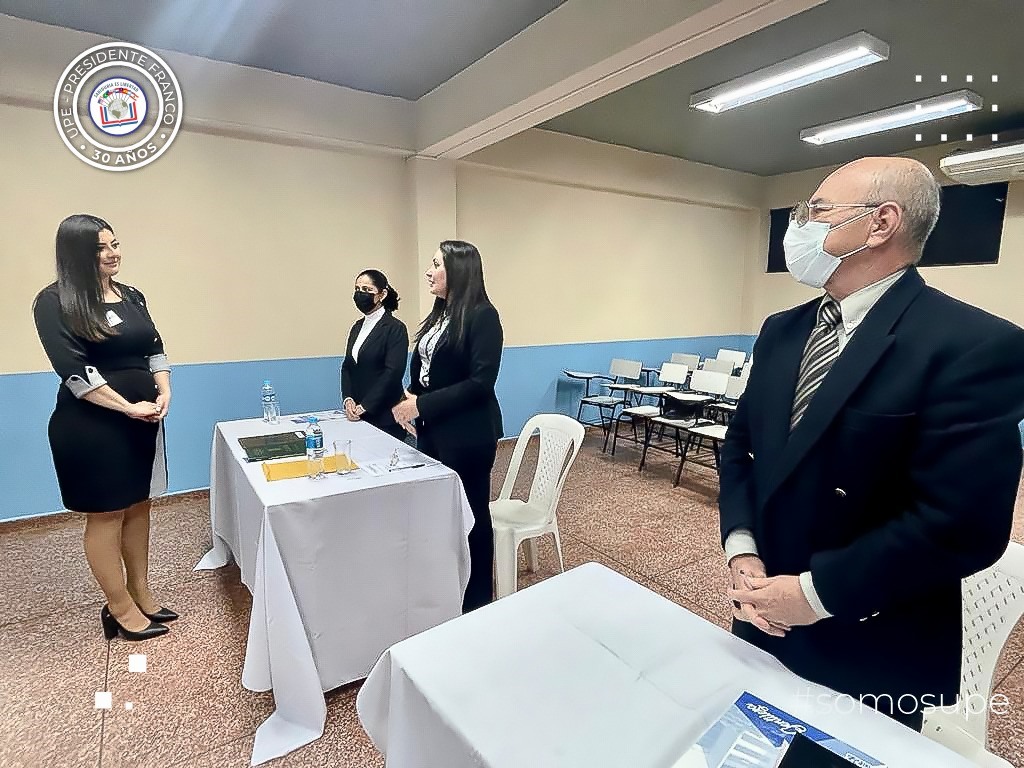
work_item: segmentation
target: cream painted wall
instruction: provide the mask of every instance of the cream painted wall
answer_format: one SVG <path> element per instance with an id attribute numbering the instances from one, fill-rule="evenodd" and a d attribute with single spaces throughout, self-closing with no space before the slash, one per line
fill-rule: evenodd
<path id="1" fill-rule="evenodd" d="M 758 212 L 713 207 L 513 177 L 474 167 L 458 168 L 458 220 L 460 236 L 477 244 L 484 258 L 488 291 L 501 313 L 509 346 L 726 334 L 740 332 L 743 265 L 755 241 L 748 234 L 757 227 Z"/>
<path id="2" fill-rule="evenodd" d="M 1024 284 L 1024 181 L 1010 184 L 998 264 L 924 268 L 921 273 L 929 284 L 962 300 L 1024 326 L 1024 304 L 1020 300 L 1020 286 Z M 787 273 L 767 274 L 765 270 L 768 236 L 767 210 L 791 205 L 796 201 L 809 198 L 817 186 L 835 166 L 765 178 L 763 205 L 765 212 L 761 217 L 758 236 L 759 244 L 745 270 L 747 300 L 744 314 L 745 332 L 757 333 L 765 316 L 808 300 L 821 293 L 797 284 Z M 905 153 L 927 164 L 941 184 L 954 183 L 939 170 L 939 160 L 961 145 L 951 144 Z"/>
<path id="3" fill-rule="evenodd" d="M 351 283 L 358 270 L 373 266 L 387 272 L 399 291 L 410 296 L 404 319 L 414 323 L 419 315 L 415 293 L 420 289 L 412 227 L 412 195 L 403 158 L 311 149 L 182 131 L 163 158 L 144 168 L 120 175 L 93 169 L 72 156 L 59 140 L 49 111 L 0 105 L 4 139 L 0 144 L 0 164 L 7 182 L 0 186 L 0 209 L 8 226 L 0 243 L 0 268 L 7 286 L 0 308 L 0 374 L 49 369 L 33 327 L 30 308 L 35 293 L 54 278 L 53 238 L 59 221 L 70 213 L 89 211 L 110 220 L 123 244 L 123 280 L 139 287 L 147 295 L 174 363 L 336 355 L 343 354 L 348 329 L 357 316 L 350 300 Z M 302 306 L 310 289 L 319 292 L 322 304 L 312 324 L 303 319 Z"/>
<path id="4" fill-rule="evenodd" d="M 413 157 L 406 161 L 415 202 L 415 256 L 417 280 L 407 291 L 415 291 L 417 295 L 408 294 L 410 303 L 415 302 L 418 306 L 417 319 L 427 318 L 437 298 L 430 294 L 425 279 L 425 273 L 430 268 L 440 242 L 456 238 L 457 229 L 456 168 L 453 160 Z M 410 334 L 415 336 L 415 329 L 410 326 Z"/>
<path id="5" fill-rule="evenodd" d="M 0 15 L 0 158 L 7 182 L 0 187 L 0 205 L 5 222 L 17 224 L 0 242 L 0 266 L 10 285 L 0 309 L 0 374 L 44 370 L 49 367 L 36 338 L 29 307 L 36 292 L 53 279 L 53 237 L 60 220 L 71 213 L 89 210 L 111 221 L 124 245 L 123 279 L 146 292 L 175 362 L 221 361 L 343 354 L 348 328 L 357 316 L 348 297 L 354 273 L 371 266 L 386 271 L 401 293 L 413 295 L 399 314 L 414 323 L 418 316 L 418 269 L 415 263 L 414 195 L 406 163 L 414 142 L 415 103 L 222 62 L 161 51 L 181 84 L 186 114 L 181 132 L 163 158 L 141 169 L 117 174 L 92 169 L 71 155 L 55 130 L 52 113 L 53 88 L 67 63 L 104 37 Z M 312 285 L 326 298 L 315 324 L 305 323 L 300 313 L 304 294 Z M 261 325 L 253 307 L 266 306 L 271 320 Z"/>
<path id="6" fill-rule="evenodd" d="M 760 209 L 765 195 L 765 179 L 756 175 L 746 174 L 680 159 L 641 151 L 540 129 L 531 129 L 518 135 L 475 153 L 459 163 L 459 167 L 473 166 L 542 181 L 617 192 L 643 197 L 652 197 L 704 205 L 748 209 Z"/>
<path id="7" fill-rule="evenodd" d="M 759 245 L 757 224 L 765 183 L 757 177 L 539 130 L 529 130 L 457 163 L 409 157 L 415 128 L 415 104 L 175 53 L 164 53 L 183 86 L 187 119 L 173 147 L 156 163 L 128 174 L 108 174 L 83 165 L 59 142 L 49 109 L 50 91 L 67 61 L 103 38 L 0 16 L 0 122 L 5 128 L 0 153 L 7 174 L 21 183 L 0 188 L 0 206 L 19 227 L 17 242 L 0 241 L 0 267 L 16 278 L 9 300 L 0 305 L 0 374 L 48 368 L 31 324 L 30 300 L 53 276 L 53 235 L 60 219 L 72 212 L 89 210 L 112 220 L 124 245 L 124 278 L 146 291 L 177 363 L 339 354 L 353 313 L 346 298 L 353 273 L 371 265 L 386 270 L 405 298 L 401 315 L 414 328 L 429 303 L 422 286 L 421 268 L 442 236 L 476 240 L 484 251 L 492 291 L 502 307 L 511 345 L 743 332 L 744 269 Z M 299 313 L 303 293 L 311 283 L 326 293 L 335 278 L 344 287 L 310 330 Z M 574 287 L 550 296 L 551 313 L 525 298 L 549 289 L 536 276 L 543 269 Z M 278 321 L 257 329 L 251 307 L 275 302 L 282 307 Z M 618 290 L 623 270 L 636 269 L 638 290 Z M 301 105 L 319 104 L 312 114 Z"/>
<path id="8" fill-rule="evenodd" d="M 538 129 L 532 129 L 473 154 L 457 164 L 458 236 L 478 244 L 484 257 L 489 291 L 502 313 L 508 344 L 521 345 L 746 333 L 744 272 L 760 246 L 760 208 L 765 192 L 763 178 Z"/>

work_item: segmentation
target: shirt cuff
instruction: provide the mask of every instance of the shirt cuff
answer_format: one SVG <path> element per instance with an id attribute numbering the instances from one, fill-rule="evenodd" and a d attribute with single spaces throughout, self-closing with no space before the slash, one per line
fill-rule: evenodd
<path id="1" fill-rule="evenodd" d="M 157 354 L 149 357 L 149 365 L 151 373 L 163 372 L 167 372 L 171 371 L 168 359 L 167 354 Z"/>
<path id="2" fill-rule="evenodd" d="M 66 386 L 71 390 L 75 397 L 80 399 L 89 393 L 107 384 L 104 378 L 95 367 L 89 366 L 84 367 L 85 378 L 76 374 L 71 375 L 65 382 Z"/>
<path id="3" fill-rule="evenodd" d="M 726 539 L 724 547 L 727 564 L 734 558 L 741 555 L 751 555 L 758 556 L 758 549 L 752 533 L 749 529 L 739 528 L 732 531 Z"/>
<path id="4" fill-rule="evenodd" d="M 825 619 L 833 617 L 824 607 L 817 593 L 813 583 L 811 572 L 807 571 L 800 574 L 800 584 L 807 601 L 819 619 Z"/>

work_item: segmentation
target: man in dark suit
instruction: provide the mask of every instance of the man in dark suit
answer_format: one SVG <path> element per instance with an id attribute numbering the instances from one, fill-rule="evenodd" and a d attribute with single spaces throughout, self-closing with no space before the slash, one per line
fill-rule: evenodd
<path id="1" fill-rule="evenodd" d="M 826 291 L 825 296 L 766 319 L 754 347 L 755 364 L 721 452 L 720 531 L 731 571 L 735 634 L 768 651 L 799 676 L 849 695 L 919 730 L 922 707 L 954 702 L 959 689 L 961 652 L 961 579 L 992 565 L 1007 548 L 1023 460 L 1018 424 L 1024 416 L 1024 330 L 927 286 L 915 267 L 939 213 L 939 187 L 926 166 L 905 158 L 866 158 L 842 167 L 826 178 L 809 201 L 796 206 L 785 240 L 786 262 L 794 278 Z"/>

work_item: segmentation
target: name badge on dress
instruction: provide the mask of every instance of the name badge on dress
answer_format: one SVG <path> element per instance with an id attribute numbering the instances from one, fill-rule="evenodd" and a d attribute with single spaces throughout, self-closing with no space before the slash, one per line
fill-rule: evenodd
<path id="1" fill-rule="evenodd" d="M 122 323 L 124 321 L 112 310 L 108 310 L 106 313 L 106 320 L 110 327 L 114 327 Z"/>

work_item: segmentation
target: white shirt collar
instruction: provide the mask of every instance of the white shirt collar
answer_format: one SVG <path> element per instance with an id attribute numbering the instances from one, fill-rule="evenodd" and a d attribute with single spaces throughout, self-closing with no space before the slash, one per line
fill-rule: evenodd
<path id="1" fill-rule="evenodd" d="M 383 316 L 385 312 L 385 308 L 381 305 L 371 313 L 365 316 L 364 323 L 364 328 L 368 325 L 375 325 Z"/>
<path id="2" fill-rule="evenodd" d="M 852 334 L 873 307 L 886 291 L 902 277 L 907 270 L 903 269 L 884 278 L 851 294 L 839 302 L 843 325 L 846 335 Z"/>

